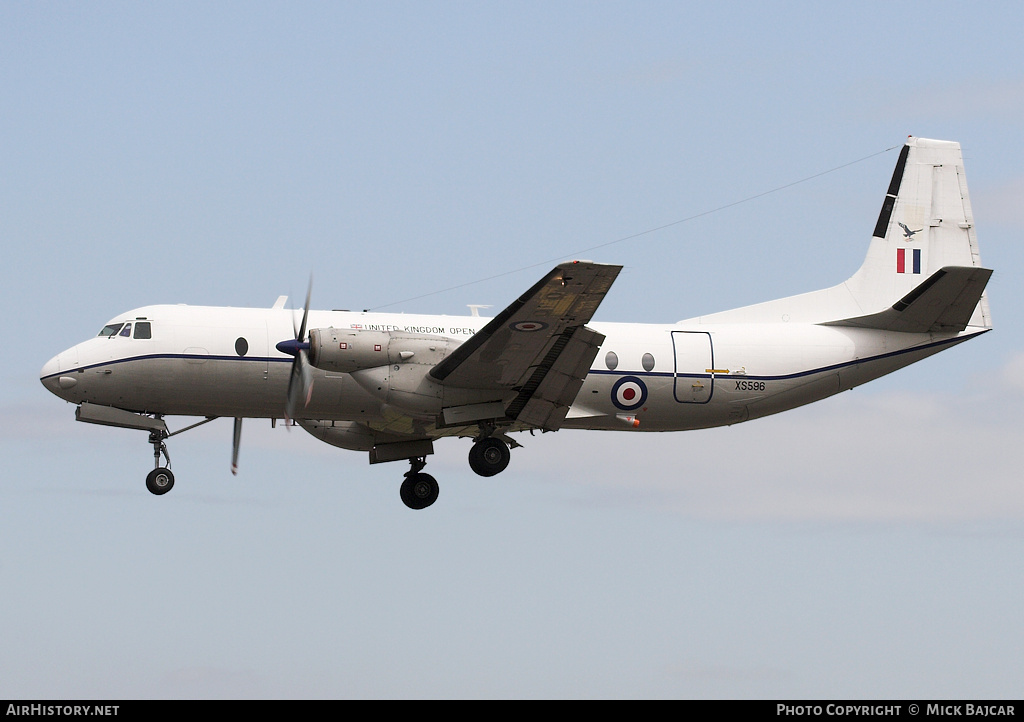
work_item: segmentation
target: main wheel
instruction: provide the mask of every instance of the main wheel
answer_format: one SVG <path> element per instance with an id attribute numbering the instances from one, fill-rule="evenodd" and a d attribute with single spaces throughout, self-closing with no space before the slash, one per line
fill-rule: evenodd
<path id="1" fill-rule="evenodd" d="M 146 479 L 146 485 L 149 491 L 156 495 L 162 495 L 168 492 L 173 488 L 174 482 L 174 477 L 170 469 L 161 467 L 155 469 L 149 473 Z"/>
<path id="2" fill-rule="evenodd" d="M 498 474 L 508 466 L 510 459 L 510 449 L 502 440 L 492 437 L 488 437 L 475 442 L 469 453 L 469 462 L 473 471 L 479 475 L 489 477 Z"/>
<path id="3" fill-rule="evenodd" d="M 407 477 L 401 486 L 400 493 L 403 502 L 411 509 L 423 509 L 431 505 L 437 500 L 439 493 L 439 485 L 431 475 L 424 473 L 417 473 Z"/>

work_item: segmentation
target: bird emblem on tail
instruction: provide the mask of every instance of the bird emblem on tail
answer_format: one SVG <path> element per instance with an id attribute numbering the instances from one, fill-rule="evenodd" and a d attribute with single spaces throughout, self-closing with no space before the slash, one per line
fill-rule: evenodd
<path id="1" fill-rule="evenodd" d="M 908 241 L 913 240 L 913 236 L 917 233 L 924 229 L 911 230 L 908 226 L 901 222 L 897 224 L 902 228 L 904 232 L 904 236 Z"/>

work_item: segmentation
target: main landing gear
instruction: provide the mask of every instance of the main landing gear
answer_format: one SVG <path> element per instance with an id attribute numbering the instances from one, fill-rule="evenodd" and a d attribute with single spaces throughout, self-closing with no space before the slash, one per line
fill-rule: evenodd
<path id="1" fill-rule="evenodd" d="M 425 457 L 409 458 L 411 466 L 400 489 L 401 500 L 411 509 L 424 509 L 436 501 L 439 494 L 439 486 L 434 477 L 422 472 L 427 462 Z M 488 436 L 476 439 L 469 453 L 469 463 L 474 472 L 481 476 L 488 477 L 498 474 L 508 466 L 510 459 L 510 446 L 502 438 Z"/>
<path id="2" fill-rule="evenodd" d="M 409 508 L 418 510 L 428 507 L 437 500 L 439 493 L 439 485 L 432 475 L 421 472 L 426 464 L 425 457 L 417 457 L 409 460 L 412 468 L 405 475 L 405 480 L 402 484 L 400 490 L 401 499 Z"/>
<path id="3" fill-rule="evenodd" d="M 471 448 L 469 454 L 469 464 L 473 471 L 480 476 L 489 477 L 498 474 L 508 466 L 510 459 L 510 450 L 508 445 L 500 439 L 495 437 L 485 437 L 476 441 Z"/>

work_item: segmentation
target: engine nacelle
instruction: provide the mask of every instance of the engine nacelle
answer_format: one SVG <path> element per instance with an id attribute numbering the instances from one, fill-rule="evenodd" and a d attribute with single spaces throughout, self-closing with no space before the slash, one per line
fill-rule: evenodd
<path id="1" fill-rule="evenodd" d="M 396 331 L 369 331 L 331 328 L 310 329 L 310 343 L 309 358 L 311 365 L 319 369 L 346 373 L 393 364 L 424 364 L 433 366 L 446 356 L 454 341 L 442 336 L 432 336 Z"/>
<path id="2" fill-rule="evenodd" d="M 503 393 L 490 389 L 480 389 L 449 387 L 434 380 L 429 374 L 432 365 L 406 363 L 388 365 L 351 372 L 351 378 L 370 394 L 374 395 L 387 405 L 401 409 L 405 414 L 425 420 L 434 421 L 443 412 L 447 424 L 505 417 L 505 404 L 517 395 L 515 390 Z"/>
<path id="3" fill-rule="evenodd" d="M 502 394 L 491 389 L 454 388 L 445 386 L 429 376 L 430 370 L 460 344 L 456 341 L 442 336 L 415 334 L 402 331 L 365 331 L 330 327 L 310 330 L 309 360 L 314 367 L 324 370 L 347 373 L 365 390 L 386 405 L 395 407 L 403 413 L 431 423 L 444 411 L 461 420 L 473 421 L 484 418 L 497 418 L 503 416 Z M 325 436 L 343 438 L 348 443 L 356 437 L 347 431 L 342 434 L 332 431 Z M 323 438 L 329 443 L 342 444 Z"/>
<path id="4" fill-rule="evenodd" d="M 352 378 L 366 391 L 376 396 L 386 404 L 400 408 L 404 413 L 426 420 L 433 420 L 441 411 L 443 402 L 444 388 L 428 376 L 432 366 L 419 364 L 403 363 L 383 366 L 352 372 Z"/>
<path id="5" fill-rule="evenodd" d="M 372 449 L 375 443 L 375 438 L 371 431 L 360 423 L 349 421 L 338 421 L 298 420 L 299 425 L 316 438 L 327 443 L 344 449 L 360 451 L 368 451 Z"/>

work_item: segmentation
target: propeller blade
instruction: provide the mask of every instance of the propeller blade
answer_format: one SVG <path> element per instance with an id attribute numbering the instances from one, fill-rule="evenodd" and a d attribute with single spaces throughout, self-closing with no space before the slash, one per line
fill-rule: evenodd
<path id="1" fill-rule="evenodd" d="M 286 398 L 285 411 L 285 416 L 286 420 L 289 424 L 294 417 L 294 412 L 297 407 L 297 397 L 300 392 L 301 386 L 301 376 L 299 355 L 297 353 L 292 365 Z"/>
<path id="2" fill-rule="evenodd" d="M 237 475 L 238 465 L 238 461 L 242 422 L 242 418 L 236 417 L 234 421 L 233 440 L 232 453 L 231 470 L 233 475 Z"/>
<path id="3" fill-rule="evenodd" d="M 287 421 L 293 421 L 297 416 L 297 412 L 308 406 L 311 398 L 313 384 L 311 367 L 309 363 L 306 351 L 303 349 L 298 351 L 292 366 L 287 395 L 285 412 Z"/>
<path id="4" fill-rule="evenodd" d="M 308 358 L 309 343 L 306 339 L 307 324 L 312 292 L 312 275 L 309 282 L 300 326 L 296 330 L 294 325 L 295 321 L 293 313 L 293 329 L 295 333 L 294 340 L 282 341 L 276 345 L 277 350 L 295 357 L 292 365 L 286 399 L 285 410 L 286 421 L 290 422 L 296 418 L 296 414 L 300 409 L 308 406 L 312 393 L 312 373 Z"/>
<path id="5" fill-rule="evenodd" d="M 310 305 L 312 286 L 312 275 L 308 285 L 301 324 L 299 332 L 296 336 L 297 341 L 302 342 L 305 340 L 308 315 Z"/>

